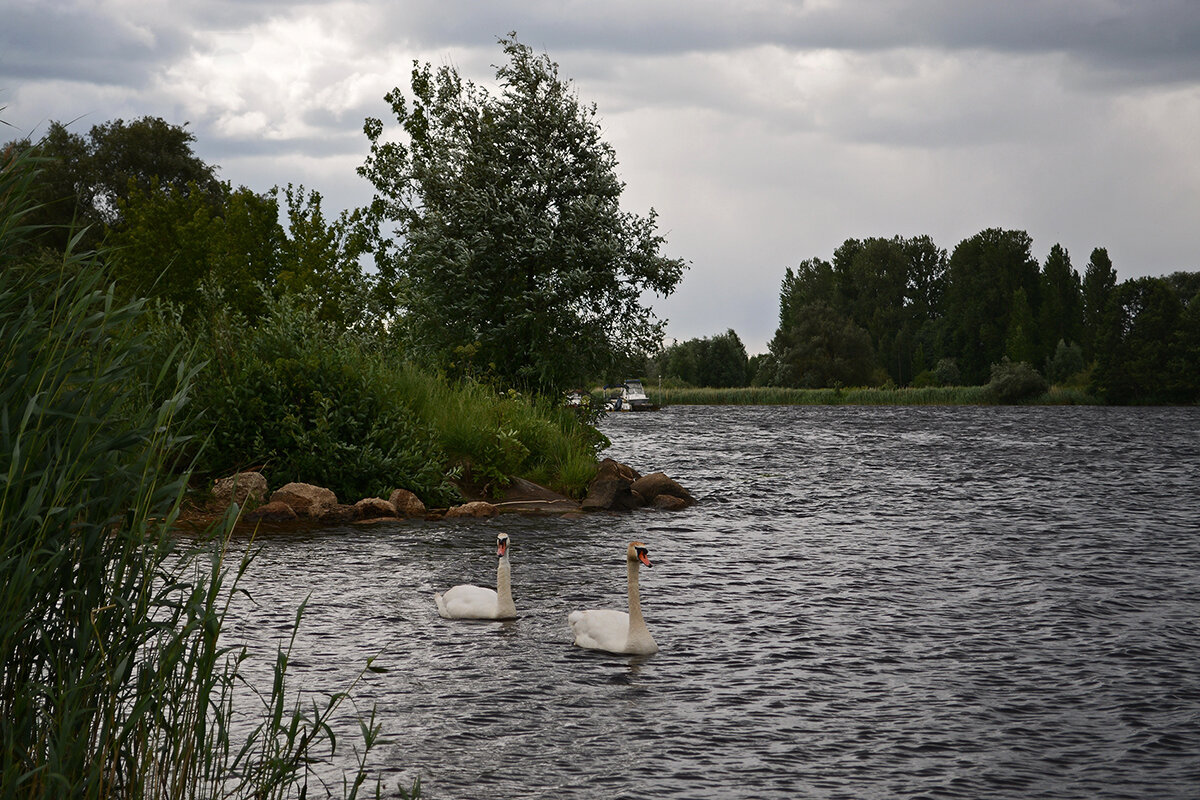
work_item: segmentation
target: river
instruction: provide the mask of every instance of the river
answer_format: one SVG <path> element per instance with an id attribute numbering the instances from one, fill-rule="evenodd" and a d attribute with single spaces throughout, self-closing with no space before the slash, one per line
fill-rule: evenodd
<path id="1" fill-rule="evenodd" d="M 228 637 L 268 655 L 309 597 L 292 664 L 293 680 L 314 693 L 344 689 L 371 656 L 387 672 L 366 674 L 354 691 L 360 711 L 376 706 L 386 735 L 370 762 L 387 789 L 420 777 L 425 798 L 855 798 L 1193 798 L 1200 795 L 1200 408 L 1020 407 L 679 407 L 652 413 L 610 415 L 601 426 L 613 443 L 606 454 L 645 473 L 664 470 L 700 499 L 687 511 L 596 515 L 573 519 L 506 516 L 484 521 L 408 521 L 266 537 L 244 582 L 254 600 L 239 599 Z M 625 607 L 625 545 L 645 541 L 654 567 L 641 570 L 641 606 L 661 651 L 650 657 L 613 656 L 574 648 L 565 618 L 575 608 Z M 447 621 L 438 616 L 431 595 L 460 582 L 495 586 L 495 532 L 510 534 L 513 592 L 520 618 L 510 622 Z"/>

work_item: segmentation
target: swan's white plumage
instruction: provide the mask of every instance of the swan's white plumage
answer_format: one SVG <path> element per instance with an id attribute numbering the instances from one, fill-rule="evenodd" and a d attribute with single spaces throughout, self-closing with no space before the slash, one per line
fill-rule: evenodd
<path id="1" fill-rule="evenodd" d="M 502 533 L 497 536 L 497 552 L 499 559 L 497 570 L 497 590 L 468 584 L 457 585 L 442 593 L 435 593 L 434 597 L 440 617 L 451 619 L 513 619 L 517 615 L 511 592 L 511 573 L 507 550 L 509 537 Z"/>
<path id="2" fill-rule="evenodd" d="M 657 652 L 658 648 L 646 625 L 641 611 L 638 584 L 639 562 L 650 566 L 647 549 L 641 542 L 632 542 L 627 549 L 627 570 L 629 602 L 629 612 L 607 609 L 572 611 L 568 617 L 568 623 L 575 637 L 574 644 L 584 648 L 622 654 L 647 655 Z"/>

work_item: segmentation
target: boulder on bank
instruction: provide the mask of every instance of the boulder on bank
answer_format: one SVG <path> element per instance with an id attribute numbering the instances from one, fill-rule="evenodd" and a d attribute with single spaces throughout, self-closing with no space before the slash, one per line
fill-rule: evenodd
<path id="1" fill-rule="evenodd" d="M 691 505 L 692 501 L 686 500 L 682 498 L 666 494 L 660 494 L 654 500 L 652 504 L 655 508 L 667 511 L 679 511 L 684 509 Z"/>
<path id="2" fill-rule="evenodd" d="M 495 516 L 500 512 L 496 505 L 485 501 L 473 501 L 449 508 L 445 515 L 445 519 L 458 518 L 482 518 Z"/>
<path id="3" fill-rule="evenodd" d="M 319 519 L 331 507 L 337 505 L 338 501 L 334 492 L 326 488 L 304 483 L 293 482 L 287 484 L 274 492 L 270 497 L 270 502 L 283 502 L 292 508 L 298 516 Z"/>
<path id="4" fill-rule="evenodd" d="M 326 524 L 338 524 L 354 522 L 359 519 L 358 510 L 354 505 L 338 503 L 326 508 L 321 514 L 319 518 L 320 522 Z"/>
<path id="5" fill-rule="evenodd" d="M 249 505 L 254 506 L 261 505 L 267 496 L 268 486 L 266 478 L 259 472 L 252 471 L 238 473 L 232 476 L 216 480 L 212 488 L 208 507 L 211 511 L 222 512 L 235 503 L 244 509 Z"/>
<path id="6" fill-rule="evenodd" d="M 375 497 L 360 499 L 353 507 L 358 520 L 366 520 L 388 518 L 393 518 L 397 517 L 396 508 L 390 501 Z"/>
<path id="7" fill-rule="evenodd" d="M 645 504 L 670 510 L 688 507 L 695 502 L 693 496 L 679 484 L 662 472 L 657 472 L 635 479 L 630 486 L 632 492 L 640 496 Z M 660 497 L 664 501 L 659 503 Z"/>
<path id="8" fill-rule="evenodd" d="M 644 506 L 642 499 L 634 494 L 631 487 L 634 481 L 641 477 L 633 469 L 610 458 L 606 458 L 601 461 L 596 475 L 589 486 L 587 495 L 580 506 L 585 511 L 612 510 L 631 510 Z"/>
<path id="9" fill-rule="evenodd" d="M 408 518 L 424 517 L 427 512 L 426 505 L 412 492 L 405 489 L 396 489 L 390 494 L 389 501 L 393 506 L 397 516 Z"/>
<path id="10" fill-rule="evenodd" d="M 291 506 L 281 501 L 271 501 L 245 514 L 242 519 L 247 522 L 291 522 L 299 520 L 299 516 Z"/>

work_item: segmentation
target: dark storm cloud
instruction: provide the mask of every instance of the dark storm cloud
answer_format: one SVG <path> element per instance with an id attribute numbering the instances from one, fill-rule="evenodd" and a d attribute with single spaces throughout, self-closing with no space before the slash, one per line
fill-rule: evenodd
<path id="1" fill-rule="evenodd" d="M 99 7 L 65 8 L 49 2 L 44 5 L 22 4 L 0 13 L 0 86 L 10 90 L 23 82 L 33 80 L 61 80 L 103 85 L 123 85 L 138 88 L 147 82 L 155 65 L 168 62 L 187 49 L 192 35 L 179 28 L 155 25 L 152 33 L 131 23 L 102 12 Z"/>
<path id="2" fill-rule="evenodd" d="M 938 50 L 980 50 L 1018 54 L 1063 53 L 1123 80 L 1182 80 L 1200 77 L 1200 4 L 1192 0 L 1011 0 L 1004 2 L 963 2 L 959 0 L 916 0 L 870 3 L 788 2 L 746 2 L 735 5 L 716 0 L 647 3 L 634 0 L 587 5 L 511 0 L 486 4 L 419 0 L 398 5 L 394 11 L 412 38 L 452 46 L 476 46 L 509 31 L 517 31 L 524 42 L 553 51 L 594 50 L 632 55 L 661 55 L 772 46 L 795 50 L 831 49 L 869 52 L 900 48 L 928 48 Z"/>

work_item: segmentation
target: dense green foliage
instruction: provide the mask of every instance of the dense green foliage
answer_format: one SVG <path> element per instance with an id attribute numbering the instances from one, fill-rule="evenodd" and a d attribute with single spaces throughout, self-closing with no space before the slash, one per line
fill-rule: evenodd
<path id="1" fill-rule="evenodd" d="M 748 386 L 751 378 L 750 365 L 745 347 L 735 332 L 730 328 L 723 334 L 674 343 L 649 360 L 642 372 L 660 378 L 692 386 L 717 387 Z"/>
<path id="2" fill-rule="evenodd" d="M 388 497 L 394 488 L 408 488 L 433 507 L 445 507 L 460 499 L 452 479 L 467 477 L 498 492 L 514 474 L 579 496 L 594 473 L 597 451 L 606 441 L 567 410 L 512 393 L 505 395 L 466 380 L 452 384 L 391 356 L 385 342 L 371 332 L 349 331 L 321 318 L 319 311 L 290 297 L 271 303 L 255 325 L 230 312 L 188 325 L 161 314 L 153 326 L 159 353 L 193 348 L 203 365 L 195 391 L 196 407 L 204 411 L 198 423 L 211 439 L 198 464 L 199 472 L 216 477 L 252 467 L 264 473 L 272 487 L 293 481 L 321 484 L 348 502 L 364 497 Z"/>
<path id="3" fill-rule="evenodd" d="M 1083 388 L 1110 403 L 1200 403 L 1200 363 L 1196 323 L 1200 313 L 1200 273 L 1178 273 L 1162 278 L 1143 278 L 1119 284 L 1107 250 L 1095 248 L 1082 279 L 1072 266 L 1068 252 L 1056 243 L 1041 268 L 1031 254 L 1032 240 L 1024 231 L 988 229 L 959 243 L 949 258 L 928 237 L 848 240 L 835 252 L 833 263 L 813 258 L 785 271 L 780 294 L 780 322 L 767 354 L 757 359 L 753 385 L 786 387 L 990 385 L 996 402 L 1013 402 L 1042 393 L 1036 385 L 1047 378 L 1058 385 Z"/>
<path id="4" fill-rule="evenodd" d="M 57 262 L 27 259 L 35 210 L 26 193 L 35 176 L 33 157 L 18 154 L 0 166 L 0 752 L 0 795 L 7 797 L 153 798 L 290 797 L 308 794 L 309 765 L 328 756 L 335 744 L 330 724 L 346 695 L 292 702 L 287 675 L 288 647 L 278 651 L 273 684 L 249 710 L 233 701 L 247 652 L 220 642 L 228 604 L 246 562 L 228 564 L 220 537 L 189 542 L 171 532 L 183 496 L 188 471 L 174 459 L 191 447 L 184 412 L 192 396 L 195 368 L 186 354 L 160 361 L 141 325 L 144 302 L 122 303 L 106 283 L 105 265 L 68 247 Z M 371 717 L 362 720 L 363 759 L 373 746 L 379 730 Z M 361 768 L 347 783 L 348 795 L 355 795 L 366 777 Z M 234 719 L 246 734 L 233 737 Z M 212 533 L 224 534 L 232 517 Z"/>
<path id="5" fill-rule="evenodd" d="M 1005 357 L 991 368 L 991 378 L 986 387 L 989 395 L 999 403 L 1014 403 L 1039 397 L 1046 392 L 1049 386 L 1044 377 L 1039 373 L 1026 361 L 1014 362 Z"/>
<path id="6" fill-rule="evenodd" d="M 190 149 L 194 138 L 185 128 L 148 116 L 128 123 L 121 120 L 93 127 L 87 137 L 68 132 L 61 123 L 52 123 L 46 136 L 36 144 L 24 139 L 4 146 L 5 159 L 19 153 L 39 160 L 38 180 L 29 187 L 32 208 L 27 221 L 37 232 L 22 241 L 26 252 L 62 253 L 68 246 L 66 231 L 73 231 L 76 250 L 105 246 L 101 256 L 116 281 L 121 298 L 147 297 L 170 301 L 185 318 L 201 318 L 230 307 L 252 318 L 263 312 L 267 298 L 287 293 L 304 294 L 319 307 L 322 316 L 348 326 L 360 323 L 370 306 L 372 283 L 357 263 L 375 237 L 364 213 L 343 211 L 334 221 L 324 219 L 320 194 L 289 185 L 285 190 L 287 229 L 280 222 L 279 190 L 261 194 L 216 180 L 216 168 L 202 162 Z"/>
<path id="7" fill-rule="evenodd" d="M 30 222 L 39 228 L 32 240 L 60 252 L 66 249 L 68 234 L 81 236 L 79 247 L 86 249 L 97 245 L 108 228 L 120 227 L 123 221 L 123 204 L 133 193 L 158 191 L 194 195 L 195 203 L 219 206 L 224 189 L 217 179 L 215 168 L 198 159 L 190 149 L 195 137 L 182 126 L 172 125 L 159 118 L 147 117 L 127 123 L 120 119 L 92 127 L 87 136 L 70 132 L 64 124 L 51 122 L 46 134 L 34 147 L 29 140 L 10 143 L 9 147 L 21 150 L 35 149 L 41 159 L 37 183 L 30 188 Z"/>
<path id="8" fill-rule="evenodd" d="M 460 77 L 453 67 L 414 66 L 409 98 L 397 87 L 385 97 L 400 128 L 396 137 L 379 119 L 368 119 L 364 129 L 371 142 L 370 155 L 360 172 L 376 186 L 375 211 L 394 226 L 395 239 L 382 241 L 377 257 L 384 285 L 392 294 L 413 353 L 438 370 L 484 378 L 503 387 L 555 395 L 608 372 L 626 357 L 658 350 L 664 326 L 640 300 L 645 290 L 669 295 L 682 275 L 684 263 L 661 256 L 654 211 L 644 217 L 622 212 L 614 149 L 602 140 L 596 108 L 582 105 L 553 62 L 510 37 L 501 41 L 507 61 L 496 69 L 498 96 Z"/>

